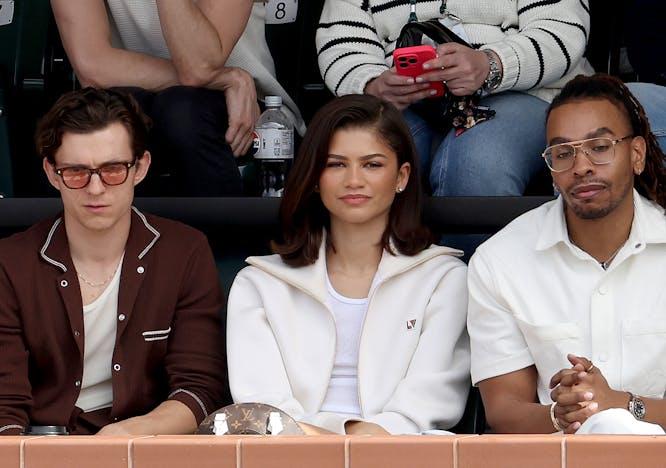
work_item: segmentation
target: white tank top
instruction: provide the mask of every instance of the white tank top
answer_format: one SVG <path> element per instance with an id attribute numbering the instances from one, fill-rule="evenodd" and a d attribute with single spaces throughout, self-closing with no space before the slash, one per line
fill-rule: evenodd
<path id="1" fill-rule="evenodd" d="M 83 374 L 80 393 L 75 405 L 85 412 L 92 411 L 112 406 L 113 399 L 112 376 L 112 358 L 115 345 L 117 322 L 118 297 L 122 259 L 112 279 L 102 294 L 91 303 L 83 307 L 84 329 L 84 353 Z"/>

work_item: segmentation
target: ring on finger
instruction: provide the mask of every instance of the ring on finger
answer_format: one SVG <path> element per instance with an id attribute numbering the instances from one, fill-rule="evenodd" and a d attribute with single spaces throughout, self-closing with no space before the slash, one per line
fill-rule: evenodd
<path id="1" fill-rule="evenodd" d="M 586 370 L 587 373 L 590 373 L 595 367 L 595 365 L 591 362 L 589 367 Z"/>

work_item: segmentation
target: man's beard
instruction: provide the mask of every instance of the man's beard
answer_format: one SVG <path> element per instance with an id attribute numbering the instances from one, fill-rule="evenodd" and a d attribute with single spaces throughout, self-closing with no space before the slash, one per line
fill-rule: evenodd
<path id="1" fill-rule="evenodd" d="M 607 205 L 598 207 L 592 207 L 588 206 L 584 203 L 567 203 L 567 197 L 564 198 L 565 204 L 578 218 L 586 220 L 592 220 L 604 218 L 616 209 L 626 198 L 630 193 L 633 187 L 631 180 L 624 186 L 620 195 L 610 199 Z M 605 182 L 603 182 L 609 194 L 610 192 L 611 194 L 613 185 Z M 593 183 L 599 181 L 588 181 L 585 183 Z"/>

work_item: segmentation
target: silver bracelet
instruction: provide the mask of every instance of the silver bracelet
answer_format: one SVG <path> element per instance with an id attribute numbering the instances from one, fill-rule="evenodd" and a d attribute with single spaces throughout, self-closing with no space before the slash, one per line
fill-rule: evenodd
<path id="1" fill-rule="evenodd" d="M 555 402 L 550 405 L 550 418 L 553 426 L 557 432 L 562 432 L 564 429 L 560 424 L 556 417 L 555 418 L 554 410 L 557 403 Z"/>

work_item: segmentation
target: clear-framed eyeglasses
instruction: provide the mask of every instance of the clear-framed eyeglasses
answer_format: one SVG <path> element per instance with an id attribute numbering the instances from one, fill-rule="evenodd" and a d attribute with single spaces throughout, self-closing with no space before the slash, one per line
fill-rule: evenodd
<path id="1" fill-rule="evenodd" d="M 615 145 L 628 139 L 633 137 L 633 135 L 629 135 L 618 139 L 613 139 L 606 137 L 588 139 L 574 142 L 558 144 L 547 147 L 542 154 L 547 165 L 552 172 L 563 172 L 571 169 L 574 165 L 578 150 L 582 151 L 589 161 L 596 165 L 602 165 L 611 163 L 615 155 Z"/>
<path id="2" fill-rule="evenodd" d="M 97 168 L 91 168 L 83 166 L 72 166 L 56 168 L 55 173 L 60 176 L 65 186 L 71 189 L 81 189 L 85 187 L 89 184 L 93 174 L 97 174 L 104 185 L 111 186 L 121 185 L 127 180 L 130 168 L 136 164 L 136 160 L 130 162 L 113 162 L 102 165 Z"/>

